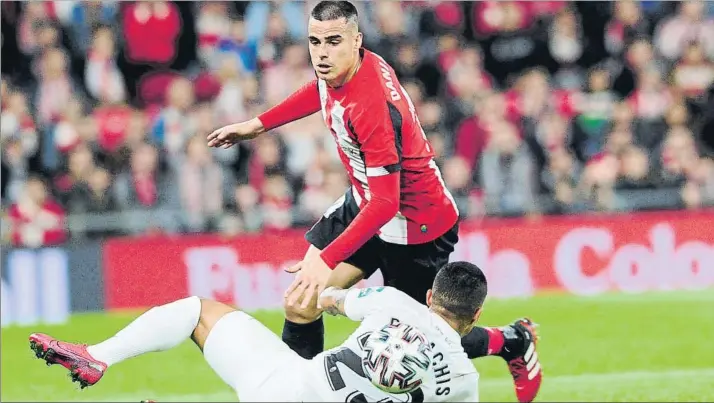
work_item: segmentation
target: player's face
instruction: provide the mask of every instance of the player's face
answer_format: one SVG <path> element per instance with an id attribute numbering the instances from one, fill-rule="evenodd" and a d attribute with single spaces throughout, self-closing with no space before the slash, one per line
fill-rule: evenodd
<path id="1" fill-rule="evenodd" d="M 362 34 L 358 32 L 356 24 L 350 23 L 344 18 L 328 21 L 319 21 L 311 17 L 308 24 L 309 44 L 309 50 L 312 64 L 318 77 L 326 81 L 332 86 L 342 85 L 347 77 L 354 69 L 358 61 L 360 48 L 362 43 Z"/>

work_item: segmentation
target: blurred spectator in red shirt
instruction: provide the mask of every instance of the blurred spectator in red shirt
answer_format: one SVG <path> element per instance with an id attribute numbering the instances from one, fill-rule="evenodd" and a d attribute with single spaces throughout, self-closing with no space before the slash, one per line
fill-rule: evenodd
<path id="1" fill-rule="evenodd" d="M 134 63 L 145 63 L 170 64 L 177 55 L 177 41 L 181 32 L 182 24 L 177 6 L 171 2 L 165 1 L 141 1 L 126 5 L 123 14 L 124 34 L 128 60 Z"/>
<path id="2" fill-rule="evenodd" d="M 11 206 L 8 213 L 8 217 L 11 222 L 12 233 L 11 237 L 13 245 L 21 247 L 39 247 L 59 244 L 65 241 L 67 236 L 65 228 L 65 213 L 61 206 L 49 197 L 47 189 L 43 181 L 36 176 L 27 180 L 18 201 Z"/>
<path id="3" fill-rule="evenodd" d="M 94 115 L 98 129 L 97 138 L 97 142 L 102 152 L 110 155 L 115 153 L 124 142 L 126 135 L 126 131 L 133 112 L 131 108 L 122 104 L 114 105 L 110 104 L 96 109 Z"/>
<path id="4" fill-rule="evenodd" d="M 539 18 L 545 18 L 555 16 L 565 8 L 569 7 L 569 1 L 546 1 L 531 1 L 525 2 L 529 8 L 530 12 L 534 17 Z"/>
<path id="5" fill-rule="evenodd" d="M 511 1 L 484 1 L 475 5 L 474 9 L 474 28 L 477 33 L 484 36 L 504 32 L 509 32 L 524 29 L 529 26 L 533 21 L 527 2 Z"/>

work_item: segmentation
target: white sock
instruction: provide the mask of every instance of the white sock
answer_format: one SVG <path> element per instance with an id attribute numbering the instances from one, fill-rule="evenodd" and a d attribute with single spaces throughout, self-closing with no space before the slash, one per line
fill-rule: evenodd
<path id="1" fill-rule="evenodd" d="M 177 346 L 190 337 L 198 324 L 201 311 L 201 303 L 199 298 L 194 296 L 176 301 L 168 304 L 152 308 L 140 316 L 114 336 L 98 344 L 90 346 L 86 349 L 92 357 L 110 366 L 114 364 L 145 353 L 167 350 Z"/>

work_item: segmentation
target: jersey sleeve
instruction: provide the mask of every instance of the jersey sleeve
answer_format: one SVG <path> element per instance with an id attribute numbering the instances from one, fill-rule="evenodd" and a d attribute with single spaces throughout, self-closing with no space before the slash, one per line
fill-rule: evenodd
<path id="1" fill-rule="evenodd" d="M 266 130 L 270 130 L 291 122 L 305 117 L 317 112 L 321 109 L 321 104 L 317 80 L 312 80 L 300 88 L 283 101 L 261 114 L 258 118 L 263 124 Z"/>
<path id="2" fill-rule="evenodd" d="M 344 304 L 345 315 L 350 319 L 354 321 L 362 321 L 366 316 L 382 311 L 382 312 L 390 310 L 394 307 L 403 306 L 405 294 L 393 287 L 379 286 L 380 287 L 358 288 L 353 288 L 347 294 Z"/>
<path id="3" fill-rule="evenodd" d="M 368 182 L 371 193 L 371 199 L 342 233 L 325 248 L 320 255 L 324 262 L 332 269 L 352 255 L 383 227 L 391 219 L 396 215 L 399 209 L 400 187 L 400 177 L 398 173 L 368 178 Z"/>
<path id="4" fill-rule="evenodd" d="M 397 107 L 382 97 L 377 97 L 366 94 L 364 101 L 354 112 L 350 121 L 353 131 L 361 145 L 361 150 L 364 156 L 367 178 L 387 175 L 401 170 L 402 154 L 402 130 L 403 118 Z"/>

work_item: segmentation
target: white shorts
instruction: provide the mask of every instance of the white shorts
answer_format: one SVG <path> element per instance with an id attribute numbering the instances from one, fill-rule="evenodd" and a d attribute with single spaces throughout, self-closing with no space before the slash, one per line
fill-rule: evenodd
<path id="1" fill-rule="evenodd" d="M 206 340 L 203 353 L 207 362 L 222 379 L 235 390 L 241 402 L 297 402 L 315 400 L 309 392 L 308 367 L 309 362 L 290 349 L 278 336 L 253 317 L 243 312 L 236 311 L 225 315 L 214 325 Z"/>

